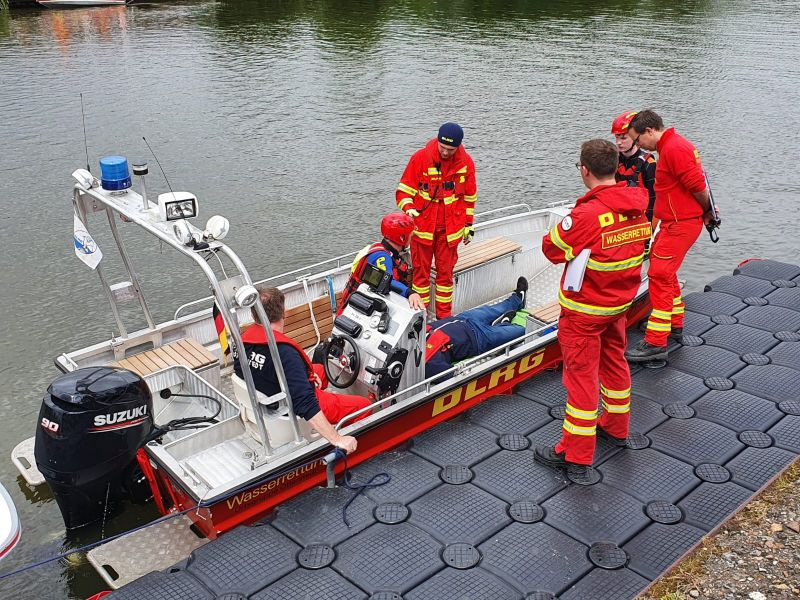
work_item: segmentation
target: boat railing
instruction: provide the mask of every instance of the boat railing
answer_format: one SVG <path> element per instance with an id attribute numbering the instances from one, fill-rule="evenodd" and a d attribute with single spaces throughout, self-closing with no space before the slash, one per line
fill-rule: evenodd
<path id="1" fill-rule="evenodd" d="M 522 336 L 509 341 L 482 354 L 462 361 L 449 369 L 406 388 L 390 396 L 386 397 L 343 417 L 335 426 L 337 431 L 350 422 L 361 415 L 386 406 L 395 400 L 399 401 L 401 396 L 408 397 L 409 393 L 418 390 L 424 391 L 424 396 L 429 395 L 431 390 L 435 385 L 439 385 L 438 381 L 449 380 L 450 376 L 458 375 L 487 360 L 501 356 L 509 356 L 513 348 L 521 346 L 537 338 L 544 342 L 550 338 L 545 336 L 555 332 L 552 322 L 541 327 L 526 333 Z"/>

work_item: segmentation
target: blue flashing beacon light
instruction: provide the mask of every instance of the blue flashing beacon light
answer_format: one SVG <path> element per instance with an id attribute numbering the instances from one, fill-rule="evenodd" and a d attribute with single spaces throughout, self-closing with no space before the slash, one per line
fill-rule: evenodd
<path id="1" fill-rule="evenodd" d="M 118 191 L 127 189 L 131 187 L 131 177 L 129 171 L 127 158 L 120 156 L 108 156 L 100 159 L 101 181 L 102 188 L 109 191 Z"/>

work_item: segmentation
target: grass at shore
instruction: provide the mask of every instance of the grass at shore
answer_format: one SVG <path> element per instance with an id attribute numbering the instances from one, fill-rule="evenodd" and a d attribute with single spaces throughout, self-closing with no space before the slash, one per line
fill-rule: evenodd
<path id="1" fill-rule="evenodd" d="M 714 536 L 704 540 L 697 549 L 688 556 L 655 584 L 642 599 L 647 600 L 692 600 L 688 593 L 690 590 L 699 588 L 701 579 L 707 575 L 705 565 L 709 559 L 724 552 Z M 800 461 L 796 461 L 766 489 L 733 517 L 720 531 L 734 531 L 759 528 L 771 507 L 786 502 L 797 492 L 795 485 L 800 477 Z"/>

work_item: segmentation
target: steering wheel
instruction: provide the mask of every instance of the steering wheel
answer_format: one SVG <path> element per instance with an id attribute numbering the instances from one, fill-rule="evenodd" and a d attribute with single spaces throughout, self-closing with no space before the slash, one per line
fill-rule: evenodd
<path id="1" fill-rule="evenodd" d="M 346 334 L 334 334 L 326 345 L 323 358 L 323 367 L 330 384 L 339 389 L 350 387 L 356 380 L 359 373 L 361 360 L 359 350 L 354 339 Z M 333 365 L 337 368 L 337 373 L 332 372 Z"/>

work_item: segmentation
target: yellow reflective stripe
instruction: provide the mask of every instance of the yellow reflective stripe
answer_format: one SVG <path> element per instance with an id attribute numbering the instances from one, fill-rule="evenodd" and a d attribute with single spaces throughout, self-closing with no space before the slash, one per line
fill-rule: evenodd
<path id="1" fill-rule="evenodd" d="M 449 242 L 454 241 L 458 239 L 463 237 L 464 228 L 463 230 L 463 228 L 458 231 L 454 233 L 447 236 L 447 241 Z"/>
<path id="2" fill-rule="evenodd" d="M 605 411 L 609 413 L 618 414 L 624 414 L 630 412 L 630 402 L 623 404 L 616 405 L 607 403 L 603 400 L 602 406 Z"/>
<path id="3" fill-rule="evenodd" d="M 429 193 L 423 190 L 422 189 L 419 193 L 420 197 L 422 197 L 424 200 L 429 201 L 431 200 Z"/>
<path id="4" fill-rule="evenodd" d="M 669 321 L 671 319 L 672 311 L 665 311 L 657 309 L 652 309 L 651 313 L 650 318 L 655 318 Z"/>
<path id="5" fill-rule="evenodd" d="M 422 287 L 416 285 L 412 285 L 412 290 L 417 293 L 423 294 L 424 293 L 426 294 L 430 292 L 431 287 L 430 285 Z"/>
<path id="6" fill-rule="evenodd" d="M 448 196 L 443 199 L 444 204 L 447 205 L 451 204 L 457 200 L 457 197 L 454 195 L 450 195 L 452 196 Z"/>
<path id="7" fill-rule="evenodd" d="M 644 260 L 644 252 L 640 255 L 627 260 L 612 262 L 602 262 L 594 260 L 590 258 L 587 264 L 588 269 L 599 271 L 614 271 L 623 270 L 641 265 Z"/>
<path id="8" fill-rule="evenodd" d="M 574 301 L 566 297 L 560 289 L 559 292 L 559 304 L 565 308 L 586 314 L 605 316 L 609 316 L 619 314 L 627 310 L 631 303 L 619 306 L 606 307 L 586 304 Z"/>
<path id="9" fill-rule="evenodd" d="M 425 232 L 417 230 L 413 230 L 413 234 L 422 239 L 429 240 L 433 241 L 433 233 L 431 232 Z"/>
<path id="10" fill-rule="evenodd" d="M 474 208 L 467 208 L 466 211 L 466 215 L 469 216 L 474 216 Z"/>
<path id="11" fill-rule="evenodd" d="M 572 246 L 571 246 L 564 242 L 560 235 L 558 231 L 558 224 L 550 230 L 550 238 L 554 245 L 563 251 L 565 255 L 566 260 L 571 260 L 575 257 Z"/>
<path id="12" fill-rule="evenodd" d="M 452 301 L 452 294 L 450 295 L 445 296 L 441 296 L 437 293 L 435 296 L 436 301 L 440 303 L 451 303 Z"/>
<path id="13" fill-rule="evenodd" d="M 448 286 L 438 285 L 437 283 L 437 290 L 443 292 L 453 292 L 454 288 L 454 286 Z"/>
<path id="14" fill-rule="evenodd" d="M 351 268 L 351 273 L 354 273 L 357 266 L 360 261 L 366 256 L 368 252 L 372 245 L 367 245 L 361 250 L 357 253 L 353 261 Z"/>
<path id="15" fill-rule="evenodd" d="M 679 296 L 673 299 L 673 305 L 678 305 L 683 303 L 682 298 L 683 297 Z"/>
<path id="16" fill-rule="evenodd" d="M 675 308 L 674 306 L 672 313 L 673 315 L 678 314 L 684 314 L 685 312 L 685 307 L 681 306 L 676 306 Z"/>
<path id="17" fill-rule="evenodd" d="M 477 193 L 473 195 L 464 195 L 464 200 L 467 202 L 472 203 L 476 202 L 477 198 Z"/>
<path id="18" fill-rule="evenodd" d="M 565 420 L 563 423 L 563 429 L 569 433 L 576 435 L 583 436 L 592 436 L 596 435 L 596 425 L 587 427 L 579 426 L 572 424 Z"/>
<path id="19" fill-rule="evenodd" d="M 606 388 L 601 385 L 600 388 L 601 393 L 605 395 L 606 397 L 616 399 L 624 399 L 629 397 L 631 392 L 631 387 L 623 390 L 614 390 Z"/>
<path id="20" fill-rule="evenodd" d="M 398 184 L 397 190 L 400 191 L 407 193 L 413 197 L 418 193 L 418 190 L 407 185 L 402 182 Z"/>
<path id="21" fill-rule="evenodd" d="M 458 174 L 465 174 L 468 172 L 467 167 L 468 166 L 465 166 L 463 167 L 457 171 L 455 172 Z"/>
<path id="22" fill-rule="evenodd" d="M 440 173 L 439 168 L 438 170 L 435 166 L 433 167 L 428 167 L 427 170 L 427 174 L 430 175 L 439 175 Z"/>
<path id="23" fill-rule="evenodd" d="M 413 201 L 410 197 L 406 197 L 401 200 L 399 204 L 399 208 L 404 211 L 405 206 L 409 205 L 410 203 L 413 207 Z"/>
<path id="24" fill-rule="evenodd" d="M 662 331 L 671 332 L 671 323 L 660 323 L 648 321 L 647 328 L 648 330 L 657 331 Z"/>
<path id="25" fill-rule="evenodd" d="M 565 409 L 566 414 L 575 418 L 583 420 L 595 420 L 597 417 L 597 410 L 591 411 L 582 410 L 575 407 L 568 403 L 567 402 Z"/>

